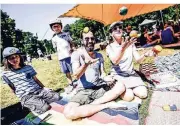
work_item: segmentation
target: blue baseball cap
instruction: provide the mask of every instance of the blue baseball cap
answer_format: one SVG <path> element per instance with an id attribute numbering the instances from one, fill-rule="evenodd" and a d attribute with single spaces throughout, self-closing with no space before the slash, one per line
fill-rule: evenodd
<path id="1" fill-rule="evenodd" d="M 8 47 L 4 49 L 3 52 L 3 58 L 6 58 L 11 55 L 16 54 L 21 54 L 21 53 L 19 49 L 14 47 Z"/>

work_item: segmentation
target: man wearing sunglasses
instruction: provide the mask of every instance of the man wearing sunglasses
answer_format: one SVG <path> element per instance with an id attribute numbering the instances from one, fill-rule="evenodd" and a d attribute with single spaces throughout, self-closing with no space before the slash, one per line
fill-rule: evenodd
<path id="1" fill-rule="evenodd" d="M 84 33 L 83 34 L 83 47 L 80 48 L 72 54 L 71 58 L 73 73 L 76 78 L 78 81 L 77 92 L 72 98 L 69 103 L 65 106 L 64 113 L 65 117 L 72 120 L 78 118 L 90 116 L 106 108 L 117 108 L 121 107 L 126 108 L 126 107 L 127 106 L 118 104 L 118 105 L 114 102 L 108 102 L 116 98 L 125 91 L 125 88 L 123 84 L 119 84 L 112 87 L 108 84 L 102 79 L 100 77 L 103 72 L 104 74 L 103 64 L 104 66 L 104 61 L 102 55 L 94 50 L 95 40 L 92 32 L 88 31 L 90 32 Z"/>
<path id="2" fill-rule="evenodd" d="M 61 69 L 61 72 L 65 73 L 69 84 L 67 88 L 65 88 L 65 92 L 68 93 L 69 93 L 74 89 L 75 85 L 72 81 L 71 72 L 72 74 L 71 61 L 72 45 L 73 45 L 72 43 L 72 39 L 68 33 L 62 32 L 62 24 L 60 19 L 58 18 L 54 20 L 49 24 L 50 26 L 50 27 L 55 34 L 54 35 L 52 39 L 52 42 L 53 46 L 58 53 L 58 57 Z"/>
<path id="3" fill-rule="evenodd" d="M 142 80 L 133 69 L 133 57 L 137 63 L 140 63 L 144 58 L 145 57 L 150 56 L 148 55 L 152 52 L 147 52 L 144 54 L 140 56 L 136 50 L 135 44 L 134 43 L 136 42 L 136 38 L 130 38 L 128 37 L 124 38 L 123 35 L 124 34 L 123 27 L 123 23 L 119 21 L 120 22 L 115 22 L 110 25 L 109 32 L 113 39 L 113 43 L 109 44 L 106 48 L 106 50 L 107 54 L 110 59 L 112 64 L 111 75 L 119 82 L 124 84 L 126 88 L 126 90 L 121 96 L 122 99 L 128 101 L 130 101 L 134 99 L 134 95 L 138 96 L 140 98 L 146 98 L 147 96 L 147 90 Z"/>

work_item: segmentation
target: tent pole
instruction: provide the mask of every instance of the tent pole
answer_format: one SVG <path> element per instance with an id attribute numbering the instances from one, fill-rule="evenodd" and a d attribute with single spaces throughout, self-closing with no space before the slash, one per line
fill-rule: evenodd
<path id="1" fill-rule="evenodd" d="M 161 18 L 163 25 L 164 27 L 164 23 L 162 14 L 162 10 L 160 10 Z"/>
<path id="2" fill-rule="evenodd" d="M 106 41 L 106 36 L 104 26 L 103 27 L 103 33 Z"/>
<path id="3" fill-rule="evenodd" d="M 178 25 L 179 23 L 179 14 L 178 3 L 176 6 L 177 17 Z"/>

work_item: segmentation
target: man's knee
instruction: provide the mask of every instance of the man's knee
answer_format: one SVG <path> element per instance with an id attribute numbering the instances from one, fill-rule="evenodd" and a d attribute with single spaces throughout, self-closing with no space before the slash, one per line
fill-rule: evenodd
<path id="1" fill-rule="evenodd" d="M 128 101 L 132 101 L 134 99 L 134 95 L 132 90 L 130 89 L 126 89 L 126 91 L 120 96 L 123 100 Z"/>
<path id="2" fill-rule="evenodd" d="M 138 92 L 140 93 L 136 94 L 139 98 L 143 98 L 141 99 L 147 98 L 148 94 L 147 96 L 147 92 Z"/>
<path id="3" fill-rule="evenodd" d="M 139 87 L 138 87 L 133 90 L 134 94 L 140 98 L 141 98 L 144 99 L 142 98 L 147 98 L 148 94 L 147 92 L 147 88 L 143 86 Z"/>

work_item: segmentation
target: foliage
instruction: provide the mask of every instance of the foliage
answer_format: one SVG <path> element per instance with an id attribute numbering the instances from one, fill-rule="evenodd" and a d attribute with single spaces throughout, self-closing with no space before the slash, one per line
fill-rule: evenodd
<path id="1" fill-rule="evenodd" d="M 37 52 L 37 48 L 40 48 L 43 53 L 48 54 L 54 53 L 54 49 L 52 47 L 51 41 L 44 39 L 46 40 L 38 40 L 38 38 L 37 33 L 34 37 L 33 33 L 29 32 L 25 32 L 19 29 L 17 29 L 15 28 L 16 24 L 15 25 L 15 20 L 9 17 L 5 11 L 4 13 L 1 9 L 1 31 L 2 29 L 1 36 L 1 58 L 2 56 L 2 50 L 7 47 L 13 46 L 19 48 L 21 52 L 25 53 L 23 54 L 28 54 L 32 56 L 32 57 L 36 57 L 38 55 Z M 1 60 L 2 62 L 2 59 Z"/>

